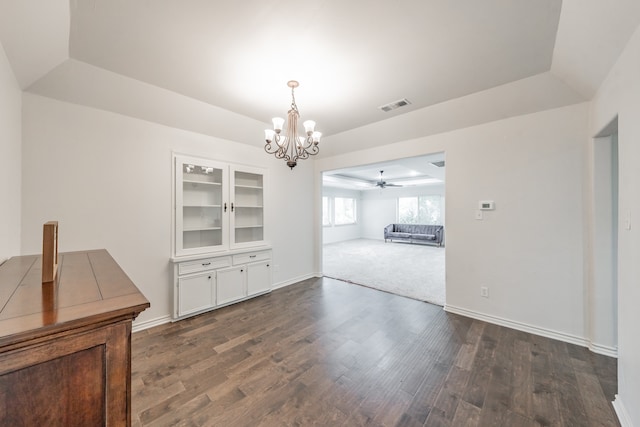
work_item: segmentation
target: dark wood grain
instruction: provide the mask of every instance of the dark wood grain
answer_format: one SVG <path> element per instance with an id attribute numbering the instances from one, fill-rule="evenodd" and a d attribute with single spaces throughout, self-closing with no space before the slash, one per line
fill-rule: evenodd
<path id="1" fill-rule="evenodd" d="M 0 309 L 0 347 L 5 351 L 11 348 L 17 348 L 24 343 L 34 344 L 34 339 L 75 331 L 83 327 L 94 327 L 98 324 L 107 324 L 117 319 L 134 319 L 140 312 L 149 307 L 149 303 L 105 249 L 73 253 L 64 253 L 59 255 L 59 274 L 53 290 L 42 285 L 40 256 L 25 256 L 11 258 L 0 267 L 0 295 L 9 295 L 6 302 Z M 97 281 L 92 266 L 99 271 L 110 270 L 123 281 L 117 285 L 118 292 L 109 292 L 104 296 Z M 54 313 L 50 313 L 51 307 L 46 305 L 47 300 L 55 301 Z M 53 292 L 53 298 L 45 296 Z"/>
<path id="2" fill-rule="evenodd" d="M 0 310 L 0 410 L 0 425 L 24 426 L 125 426 L 131 424 L 131 321 L 150 304 L 105 250 L 60 254 L 56 282 L 41 283 L 41 264 L 38 256 L 12 258 L 0 267 L 0 296 L 9 295 Z M 105 283 L 100 282 L 102 277 L 113 278 Z M 115 287 L 115 291 L 109 289 L 110 283 Z M 123 282 L 116 284 L 115 277 Z M 96 276 L 94 268 L 101 272 Z"/>
<path id="3" fill-rule="evenodd" d="M 46 363 L 35 364 L 0 376 L 0 390 L 6 390 L 2 399 L 4 411 L 0 411 L 0 426 L 34 426 L 38 425 L 57 426 L 84 425 L 89 426 L 104 425 L 106 420 L 104 406 L 105 399 L 104 386 L 104 378 L 93 373 L 102 369 L 104 361 L 104 347 L 97 346 L 54 359 Z"/>
<path id="4" fill-rule="evenodd" d="M 326 278 L 309 280 L 275 291 L 270 294 L 175 323 L 164 325 L 134 334 L 132 372 L 134 424 L 148 426 L 182 425 L 187 426 L 490 426 L 520 427 L 547 425 L 563 426 L 618 425 L 610 402 L 615 396 L 616 359 L 591 354 L 587 349 L 444 312 L 441 307 Z"/>

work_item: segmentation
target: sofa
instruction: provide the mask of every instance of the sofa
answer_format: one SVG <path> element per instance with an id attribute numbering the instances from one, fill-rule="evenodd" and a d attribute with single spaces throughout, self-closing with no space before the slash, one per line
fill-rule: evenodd
<path id="1" fill-rule="evenodd" d="M 443 241 L 444 226 L 440 225 L 412 224 L 389 224 L 384 229 L 384 238 L 385 242 L 390 241 L 407 241 L 413 243 L 427 243 L 441 245 Z"/>

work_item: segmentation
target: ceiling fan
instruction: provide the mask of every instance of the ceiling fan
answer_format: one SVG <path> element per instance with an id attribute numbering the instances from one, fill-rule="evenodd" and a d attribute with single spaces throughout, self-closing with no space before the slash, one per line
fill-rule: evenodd
<path id="1" fill-rule="evenodd" d="M 387 183 L 387 182 L 383 180 L 383 170 L 380 170 L 379 180 L 377 181 L 375 185 L 378 187 L 380 187 L 382 189 L 386 187 L 402 187 L 402 185 L 395 184 L 391 183 Z"/>

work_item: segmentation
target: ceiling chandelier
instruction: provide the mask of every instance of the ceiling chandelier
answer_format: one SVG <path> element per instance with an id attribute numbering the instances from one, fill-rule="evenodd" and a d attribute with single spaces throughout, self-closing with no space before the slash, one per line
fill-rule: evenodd
<path id="1" fill-rule="evenodd" d="M 321 135 L 321 133 L 314 130 L 315 126 L 315 122 L 309 119 L 303 123 L 305 130 L 306 136 L 298 136 L 298 124 L 299 112 L 295 102 L 294 89 L 300 85 L 297 81 L 291 80 L 287 84 L 291 89 L 292 100 L 291 107 L 287 114 L 287 124 L 286 133 L 282 133 L 284 123 L 284 119 L 277 117 L 272 119 L 274 129 L 269 129 L 265 130 L 265 151 L 270 154 L 274 154 L 277 159 L 285 159 L 288 166 L 292 169 L 296 166 L 298 160 L 307 159 L 310 155 L 314 155 L 318 154 L 319 150 L 318 146 Z"/>

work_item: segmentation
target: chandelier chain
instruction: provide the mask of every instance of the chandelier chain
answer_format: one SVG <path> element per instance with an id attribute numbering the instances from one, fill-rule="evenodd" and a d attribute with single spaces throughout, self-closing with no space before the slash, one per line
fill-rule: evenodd
<path id="1" fill-rule="evenodd" d="M 296 111 L 298 111 L 297 105 L 296 104 L 294 92 L 295 88 L 293 85 L 291 88 L 291 93 L 292 99 L 291 108 Z"/>

